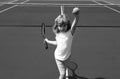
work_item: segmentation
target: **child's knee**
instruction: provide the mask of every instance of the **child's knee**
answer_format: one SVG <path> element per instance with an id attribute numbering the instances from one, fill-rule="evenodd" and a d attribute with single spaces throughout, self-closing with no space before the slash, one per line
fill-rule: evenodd
<path id="1" fill-rule="evenodd" d="M 60 74 L 59 79 L 65 79 L 66 77 L 66 75 L 64 74 Z"/>
<path id="2" fill-rule="evenodd" d="M 61 77 L 62 76 L 66 75 L 66 71 L 62 71 L 64 72 L 60 72 Z"/>

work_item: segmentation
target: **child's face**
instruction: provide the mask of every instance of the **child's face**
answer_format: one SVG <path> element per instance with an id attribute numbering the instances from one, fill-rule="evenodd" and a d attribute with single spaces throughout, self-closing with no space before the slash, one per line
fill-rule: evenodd
<path id="1" fill-rule="evenodd" d="M 55 20 L 56 25 L 57 23 L 58 29 L 62 32 L 66 32 L 66 31 L 68 27 L 67 26 L 67 21 L 68 23 L 66 16 L 64 15 L 59 15 Z"/>
<path id="2" fill-rule="evenodd" d="M 59 27 L 58 25 L 58 29 L 62 32 L 65 32 L 67 29 L 67 25 L 61 25 Z"/>

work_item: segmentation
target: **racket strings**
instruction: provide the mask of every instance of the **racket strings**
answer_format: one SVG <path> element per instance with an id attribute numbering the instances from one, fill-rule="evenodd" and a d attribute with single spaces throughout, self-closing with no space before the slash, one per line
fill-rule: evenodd
<path id="1" fill-rule="evenodd" d="M 70 70 L 75 71 L 78 67 L 77 63 L 76 63 L 72 61 L 68 61 L 70 62 L 65 62 L 65 64 Z"/>
<path id="2" fill-rule="evenodd" d="M 48 49 L 48 45 L 46 41 L 45 40 L 46 36 L 45 35 L 45 25 L 46 24 L 42 23 L 41 30 L 41 34 L 44 40 L 43 42 L 44 44 L 45 49 Z"/>

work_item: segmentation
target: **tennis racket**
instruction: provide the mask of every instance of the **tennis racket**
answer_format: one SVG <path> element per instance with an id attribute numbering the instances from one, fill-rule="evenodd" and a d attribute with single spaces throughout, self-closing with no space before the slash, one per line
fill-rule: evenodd
<path id="1" fill-rule="evenodd" d="M 44 40 L 43 42 L 45 49 L 48 49 L 48 44 L 45 40 L 46 36 L 45 38 L 45 25 L 46 24 L 42 23 L 41 30 L 41 34 Z"/>
<path id="2" fill-rule="evenodd" d="M 69 62 L 65 62 L 65 65 L 74 73 L 78 67 L 77 63 L 76 63 L 72 61 L 67 61 Z"/>
<path id="3" fill-rule="evenodd" d="M 89 79 L 85 77 L 78 76 L 75 72 L 78 67 L 77 63 L 76 63 L 72 61 L 68 61 L 68 62 L 63 63 L 68 67 L 68 70 L 69 68 L 72 72 L 72 76 L 68 76 L 69 79 Z"/>

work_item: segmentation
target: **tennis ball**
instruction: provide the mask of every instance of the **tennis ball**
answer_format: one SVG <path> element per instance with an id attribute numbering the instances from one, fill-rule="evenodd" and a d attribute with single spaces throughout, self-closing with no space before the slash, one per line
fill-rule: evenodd
<path id="1" fill-rule="evenodd" d="M 75 7 L 72 12 L 73 14 L 78 15 L 79 15 L 80 9 L 77 7 Z"/>

